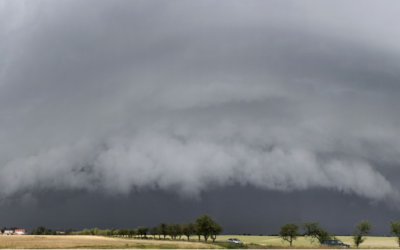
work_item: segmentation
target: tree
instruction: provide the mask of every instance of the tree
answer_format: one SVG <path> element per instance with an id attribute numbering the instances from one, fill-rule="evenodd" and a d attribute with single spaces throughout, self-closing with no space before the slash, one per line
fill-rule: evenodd
<path id="1" fill-rule="evenodd" d="M 212 239 L 214 243 L 215 241 L 215 240 L 219 234 L 223 231 L 223 229 L 219 224 L 214 221 L 211 227 L 211 232 L 210 236 Z"/>
<path id="2" fill-rule="evenodd" d="M 168 226 L 167 223 L 162 222 L 162 223 L 159 224 L 159 226 L 160 234 L 163 235 L 164 239 L 165 240 L 167 233 L 168 235 L 167 226 Z"/>
<path id="3" fill-rule="evenodd" d="M 128 234 L 129 232 L 129 237 L 131 238 L 137 235 L 137 230 L 135 229 L 127 229 L 129 230 Z"/>
<path id="4" fill-rule="evenodd" d="M 202 214 L 204 215 L 200 215 L 196 220 L 196 227 L 198 231 L 199 234 L 203 236 L 206 242 L 207 242 L 207 240 L 211 234 L 213 220 L 212 220 L 211 216 L 210 216 L 206 214 Z"/>
<path id="5" fill-rule="evenodd" d="M 182 231 L 183 235 L 185 235 L 187 237 L 188 241 L 190 240 L 190 236 L 194 234 L 195 232 L 195 224 L 193 222 L 189 222 L 182 225 Z"/>
<path id="6" fill-rule="evenodd" d="M 176 224 L 176 227 L 177 235 L 179 238 L 180 241 L 183 234 L 182 228 L 182 224 Z"/>
<path id="7" fill-rule="evenodd" d="M 304 235 L 307 237 L 311 238 L 311 242 L 312 242 L 316 239 L 321 243 L 325 240 L 329 240 L 332 238 L 327 231 L 319 227 L 319 223 L 317 222 L 306 222 L 302 224 L 302 227 L 305 232 Z"/>
<path id="8" fill-rule="evenodd" d="M 199 216 L 196 220 L 195 232 L 199 237 L 199 242 L 200 240 L 200 236 L 203 236 L 206 242 L 210 236 L 216 238 L 216 234 L 217 236 L 221 231 L 222 233 L 222 228 L 217 222 L 212 219 L 210 215 L 204 214 Z"/>
<path id="9" fill-rule="evenodd" d="M 390 229 L 391 234 L 395 235 L 397 239 L 397 241 L 399 245 L 400 248 L 400 221 L 392 221 L 391 220 L 390 225 L 391 231 Z"/>
<path id="10" fill-rule="evenodd" d="M 177 236 L 182 235 L 181 230 L 182 232 L 180 224 L 174 223 L 172 223 L 167 226 L 167 231 L 171 238 L 172 239 L 176 239 Z"/>
<path id="11" fill-rule="evenodd" d="M 118 235 L 122 236 L 123 237 L 127 236 L 129 235 L 129 231 L 131 231 L 127 228 L 120 228 L 118 231 Z"/>
<path id="12" fill-rule="evenodd" d="M 32 231 L 32 235 L 43 235 L 45 232 L 46 228 L 42 226 L 40 226 Z"/>
<path id="13" fill-rule="evenodd" d="M 103 230 L 99 230 L 99 234 L 104 236 L 108 236 L 112 235 L 111 230 L 109 229 L 105 229 Z"/>
<path id="14" fill-rule="evenodd" d="M 200 229 L 198 225 L 196 223 L 195 225 L 194 232 L 198 237 L 198 241 L 200 241 L 201 237 L 202 234 Z"/>
<path id="15" fill-rule="evenodd" d="M 154 239 L 155 239 L 156 235 L 159 235 L 159 227 L 157 226 L 155 226 L 149 229 L 150 234 L 152 234 Z"/>
<path id="16" fill-rule="evenodd" d="M 146 238 L 147 232 L 148 232 L 148 228 L 146 227 L 139 227 L 138 226 L 137 231 L 141 238 Z"/>
<path id="17" fill-rule="evenodd" d="M 354 243 L 356 246 L 358 248 L 360 244 L 364 242 L 366 238 L 365 237 L 366 234 L 369 234 L 372 227 L 372 224 L 368 221 L 364 221 L 364 220 L 357 224 L 355 229 L 353 232 L 353 239 Z"/>
<path id="18" fill-rule="evenodd" d="M 299 234 L 299 228 L 297 224 L 295 223 L 287 223 L 280 227 L 280 229 L 279 234 L 282 239 L 283 240 L 288 241 L 290 244 L 291 247 L 292 245 L 293 240 L 297 239 L 297 238 Z"/>
<path id="19" fill-rule="evenodd" d="M 51 235 L 55 234 L 55 231 L 52 230 L 44 227 L 43 226 L 39 226 L 39 227 L 33 230 L 32 233 L 34 235 Z"/>

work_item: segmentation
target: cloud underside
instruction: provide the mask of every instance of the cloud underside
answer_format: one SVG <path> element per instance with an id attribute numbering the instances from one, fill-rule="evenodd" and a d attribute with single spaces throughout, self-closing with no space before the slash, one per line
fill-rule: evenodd
<path id="1" fill-rule="evenodd" d="M 3 180 L 6 184 L 2 189 L 2 194 L 7 195 L 34 190 L 76 190 L 99 191 L 110 195 L 127 194 L 134 190 L 166 190 L 191 198 L 200 198 L 202 191 L 207 191 L 213 188 L 235 185 L 248 185 L 270 190 L 286 191 L 303 190 L 314 188 L 324 188 L 350 194 L 354 194 L 375 200 L 389 199 L 397 196 L 397 192 L 386 178 L 365 161 L 356 158 L 344 159 L 340 157 L 329 157 L 319 158 L 317 154 L 303 147 L 292 148 L 282 147 L 275 143 L 268 145 L 264 143 L 275 140 L 271 138 L 258 138 L 254 141 L 246 142 L 237 137 L 243 136 L 240 131 L 231 131 L 219 139 L 220 134 L 194 135 L 189 129 L 190 136 L 180 134 L 156 131 L 149 131 L 131 138 L 115 137 L 105 143 L 98 144 L 87 141 L 81 141 L 75 145 L 58 147 L 34 156 L 11 161 L 2 168 L 2 176 L 8 176 Z"/>
<path id="2" fill-rule="evenodd" d="M 363 30 L 362 16 L 355 16 L 356 23 L 347 27 L 331 16 L 312 16 L 320 22 L 307 22 L 299 12 L 313 13 L 313 6 L 306 5 L 251 2 L 233 5 L 226 9 L 224 4 L 211 2 L 189 4 L 119 1 L 94 2 L 60 1 L 56 3 L 49 1 L 4 1 L 0 6 L 0 30 L 0 121 L 0 193 L 2 199 L 43 190 L 83 190 L 114 195 L 149 189 L 170 191 L 186 197 L 199 198 L 202 192 L 215 188 L 237 185 L 248 185 L 268 190 L 289 191 L 320 188 L 361 196 L 372 200 L 399 201 L 398 187 L 388 173 L 398 171 L 400 147 L 398 100 L 400 76 L 398 50 L 386 39 L 391 30 L 375 29 L 382 39 L 353 31 L 357 27 Z M 291 16 L 265 15 L 268 10 L 280 13 L 293 12 Z M 237 17 L 239 8 L 244 12 Z"/>

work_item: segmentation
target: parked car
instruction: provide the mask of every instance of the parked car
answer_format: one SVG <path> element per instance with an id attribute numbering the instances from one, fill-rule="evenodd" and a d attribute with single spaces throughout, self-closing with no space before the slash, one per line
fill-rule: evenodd
<path id="1" fill-rule="evenodd" d="M 230 238 L 226 241 L 229 243 L 238 244 L 243 244 L 243 242 L 236 238 Z"/>
<path id="2" fill-rule="evenodd" d="M 347 244 L 346 244 L 339 240 L 335 239 L 336 240 L 326 240 L 322 241 L 322 244 L 325 245 L 334 246 L 338 246 L 346 248 L 348 248 L 351 246 Z"/>

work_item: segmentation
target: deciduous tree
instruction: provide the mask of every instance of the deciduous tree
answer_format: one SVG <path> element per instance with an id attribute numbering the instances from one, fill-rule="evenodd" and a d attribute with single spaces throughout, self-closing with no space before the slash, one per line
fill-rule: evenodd
<path id="1" fill-rule="evenodd" d="M 170 237 L 175 240 L 178 237 L 176 236 L 182 235 L 181 228 L 180 224 L 174 223 L 172 223 L 167 226 L 167 230 Z"/>
<path id="2" fill-rule="evenodd" d="M 320 227 L 318 222 L 306 222 L 302 224 L 302 227 L 305 232 L 304 233 L 305 236 L 310 238 L 312 243 L 316 238 L 321 244 L 324 240 L 329 240 L 332 238 L 329 234 L 329 232 L 325 230 Z"/>
<path id="3" fill-rule="evenodd" d="M 216 222 L 212 219 L 210 215 L 204 214 L 203 214 L 196 219 L 196 231 L 198 235 L 202 235 L 204 238 L 207 243 L 208 238 L 213 234 L 213 228 Z M 199 239 L 200 241 L 200 236 Z"/>
<path id="4" fill-rule="evenodd" d="M 129 235 L 129 229 L 125 228 L 120 228 L 118 231 L 118 235 L 124 237 Z"/>
<path id="5" fill-rule="evenodd" d="M 201 239 L 201 234 L 202 236 L 201 231 L 197 224 L 195 224 L 195 228 L 194 232 L 196 236 L 197 234 L 198 240 L 199 242 Z"/>
<path id="6" fill-rule="evenodd" d="M 187 237 L 188 241 L 190 240 L 190 236 L 194 234 L 195 232 L 195 224 L 193 222 L 189 222 L 182 225 L 182 230 L 183 234 Z"/>
<path id="7" fill-rule="evenodd" d="M 137 234 L 137 230 L 135 229 L 129 229 L 129 232 L 128 233 L 130 238 L 132 238 L 136 236 Z"/>
<path id="8" fill-rule="evenodd" d="M 217 237 L 217 235 L 219 235 L 223 230 L 223 229 L 219 224 L 214 221 L 213 222 L 211 228 L 211 232 L 210 236 L 212 239 L 214 243 Z"/>
<path id="9" fill-rule="evenodd" d="M 164 239 L 165 240 L 167 233 L 168 235 L 168 229 L 167 231 L 168 224 L 163 222 L 159 224 L 159 226 L 160 234 L 163 235 Z"/>
<path id="10" fill-rule="evenodd" d="M 292 245 L 293 240 L 297 239 L 297 238 L 299 234 L 299 228 L 297 224 L 295 223 L 285 223 L 280 229 L 279 234 L 282 239 L 289 242 L 291 247 Z"/>
<path id="11" fill-rule="evenodd" d="M 146 238 L 147 232 L 148 232 L 148 228 L 146 227 L 139 227 L 135 230 L 137 230 L 138 236 L 139 234 L 141 238 Z"/>
<path id="12" fill-rule="evenodd" d="M 157 226 L 155 226 L 149 229 L 150 234 L 152 234 L 154 239 L 155 239 L 156 235 L 160 235 L 159 231 L 159 227 Z"/>
<path id="13" fill-rule="evenodd" d="M 395 235 L 397 239 L 396 239 L 399 245 L 400 248 L 400 221 L 393 221 L 391 222 L 390 223 L 390 230 L 391 234 Z"/>
<path id="14" fill-rule="evenodd" d="M 371 227 L 372 229 L 372 225 L 369 221 L 365 221 L 363 220 L 357 224 L 355 229 L 353 232 L 353 240 L 356 247 L 358 248 L 360 244 L 364 242 L 366 238 L 365 235 L 370 233 Z"/>

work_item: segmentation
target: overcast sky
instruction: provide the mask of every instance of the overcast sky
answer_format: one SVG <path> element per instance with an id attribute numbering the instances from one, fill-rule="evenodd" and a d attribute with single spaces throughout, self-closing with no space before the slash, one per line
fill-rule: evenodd
<path id="1" fill-rule="evenodd" d="M 192 219 L 202 213 L 209 213 L 220 221 L 226 233 L 275 233 L 284 222 L 318 220 L 327 228 L 341 234 L 350 233 L 355 222 L 366 218 L 374 222 L 376 234 L 388 234 L 388 222 L 400 218 L 400 111 L 400 34 L 398 30 L 400 3 L 396 1 L 230 1 L 74 0 L 44 1 L 0 0 L 0 211 L 0 226 L 36 227 L 42 225 L 57 228 L 110 227 L 152 225 L 164 220 L 182 222 Z"/>

